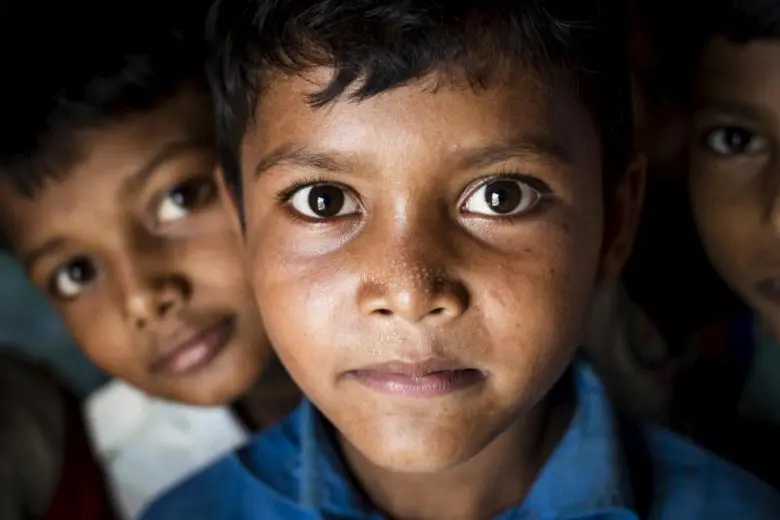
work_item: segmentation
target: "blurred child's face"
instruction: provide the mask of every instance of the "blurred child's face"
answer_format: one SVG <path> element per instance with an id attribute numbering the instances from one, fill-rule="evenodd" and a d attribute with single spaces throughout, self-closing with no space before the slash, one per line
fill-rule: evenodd
<path id="1" fill-rule="evenodd" d="M 32 199 L 5 188 L 1 201 L 12 245 L 35 283 L 48 294 L 67 323 L 77 343 L 99 367 L 153 395 L 198 404 L 222 404 L 238 396 L 254 384 L 269 349 L 251 292 L 242 270 L 236 237 L 218 197 L 213 177 L 216 160 L 208 99 L 187 89 L 158 108 L 79 135 L 85 154 L 73 168 L 63 173 L 62 181 L 50 182 Z"/>
<path id="2" fill-rule="evenodd" d="M 416 82 L 364 101 L 340 101 L 320 109 L 310 107 L 307 95 L 323 87 L 330 71 L 318 70 L 305 77 L 275 77 L 268 83 L 241 149 L 246 217 L 245 245 L 252 282 L 272 343 L 296 382 L 343 435 L 348 449 L 354 449 L 379 466 L 406 471 L 436 472 L 472 458 L 533 408 L 563 373 L 580 341 L 585 314 L 598 278 L 619 263 L 602 248 L 603 210 L 600 141 L 591 118 L 569 86 L 553 89 L 521 73 L 482 91 L 458 84 L 434 89 L 428 81 Z"/>
<path id="3" fill-rule="evenodd" d="M 694 140 L 692 148 L 690 183 L 693 209 L 704 245 L 713 264 L 730 286 L 768 321 L 776 335 L 780 336 L 780 155 L 780 41 L 767 40 L 738 46 L 718 37 L 706 47 L 698 72 L 695 95 Z"/>

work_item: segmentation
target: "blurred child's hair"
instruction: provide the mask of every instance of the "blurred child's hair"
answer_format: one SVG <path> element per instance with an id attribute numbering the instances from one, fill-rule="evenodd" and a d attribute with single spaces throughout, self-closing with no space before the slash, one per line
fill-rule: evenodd
<path id="1" fill-rule="evenodd" d="M 698 30 L 702 39 L 708 39 L 714 36 L 721 35 L 727 36 L 736 43 L 744 44 L 755 40 L 771 38 L 780 38 L 780 1 L 776 0 L 711 0 L 702 4 L 703 14 L 702 23 L 697 25 Z"/>
<path id="2" fill-rule="evenodd" d="M 42 367 L 20 355 L 13 353 L 10 347 L 2 346 L 0 350 L 0 515 L 3 519 L 26 518 L 39 518 L 44 514 L 59 481 L 63 452 L 65 427 L 60 385 L 52 374 Z"/>
<path id="3" fill-rule="evenodd" d="M 62 175 L 87 152 L 79 147 L 78 132 L 120 119 L 129 114 L 152 109 L 188 82 L 205 88 L 205 52 L 202 28 L 207 8 L 205 0 L 168 0 L 156 2 L 145 0 L 92 1 L 88 0 L 9 0 L 0 17 L 0 62 L 4 78 L 0 83 L 0 126 L 0 176 L 21 193 L 31 197 L 45 183 Z"/>
<path id="4" fill-rule="evenodd" d="M 546 80 L 562 70 L 575 82 L 601 133 L 606 178 L 624 173 L 630 152 L 632 132 L 627 47 L 628 30 L 626 1 L 608 0 L 320 0 L 216 0 L 206 25 L 212 56 L 209 69 L 215 108 L 218 146 L 227 184 L 240 197 L 240 166 L 236 152 L 253 115 L 265 81 L 274 73 L 295 75 L 319 66 L 335 67 L 334 80 L 310 98 L 312 106 L 323 106 L 342 98 L 365 99 L 435 73 L 439 84 L 463 76 L 474 89 L 484 87 L 506 68 L 518 63 L 535 68 Z"/>
<path id="5" fill-rule="evenodd" d="M 688 0 L 681 2 L 677 0 L 644 0 L 648 5 L 648 12 L 651 17 L 661 58 L 665 65 L 660 74 L 670 80 L 670 88 L 684 98 L 689 96 L 696 64 L 705 45 L 714 38 L 720 36 L 727 38 L 736 44 L 747 44 L 756 40 L 780 38 L 780 0 Z"/>

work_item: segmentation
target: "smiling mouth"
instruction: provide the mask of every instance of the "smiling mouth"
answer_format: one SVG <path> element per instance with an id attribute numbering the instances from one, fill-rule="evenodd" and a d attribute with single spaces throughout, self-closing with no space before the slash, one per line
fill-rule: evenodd
<path id="1" fill-rule="evenodd" d="M 224 317 L 207 327 L 191 334 L 178 343 L 172 346 L 168 352 L 157 358 L 152 365 L 152 371 L 160 372 L 175 376 L 181 376 L 190 374 L 206 366 L 222 352 L 234 336 L 236 323 L 235 317 L 231 315 Z"/>
<path id="2" fill-rule="evenodd" d="M 473 387 L 485 381 L 486 375 L 478 369 L 463 366 L 451 361 L 442 359 L 433 359 L 418 363 L 394 362 L 371 366 L 351 371 L 344 375 L 348 378 L 355 381 L 366 387 L 384 394 L 406 397 L 419 398 L 428 398 L 444 396 Z"/>

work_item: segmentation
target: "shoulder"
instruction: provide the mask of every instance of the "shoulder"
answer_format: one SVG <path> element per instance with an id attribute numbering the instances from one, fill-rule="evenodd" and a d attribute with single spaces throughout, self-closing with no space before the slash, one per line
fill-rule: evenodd
<path id="1" fill-rule="evenodd" d="M 152 504 L 141 516 L 144 520 L 150 520 L 176 518 L 186 518 L 192 520 L 218 518 L 234 518 L 232 512 L 242 494 L 242 480 L 248 478 L 235 454 L 222 459 L 179 485 L 170 490 Z"/>
<path id="2" fill-rule="evenodd" d="M 253 438 L 247 445 L 218 461 L 167 492 L 150 506 L 141 517 L 145 520 L 166 520 L 170 518 L 187 518 L 191 520 L 222 518 L 288 518 L 293 519 L 302 518 L 296 506 L 298 483 L 298 460 L 299 449 L 298 412 L 294 412 L 282 423 Z"/>
<path id="3" fill-rule="evenodd" d="M 679 436 L 659 427 L 645 426 L 643 429 L 651 457 L 655 492 L 655 501 L 666 514 L 673 514 L 677 518 L 698 518 L 717 519 L 750 518 L 754 520 L 768 520 L 780 518 L 780 493 L 753 475 Z"/>

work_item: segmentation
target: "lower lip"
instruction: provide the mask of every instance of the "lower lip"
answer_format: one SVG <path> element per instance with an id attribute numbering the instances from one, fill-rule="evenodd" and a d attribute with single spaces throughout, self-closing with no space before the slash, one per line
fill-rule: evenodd
<path id="1" fill-rule="evenodd" d="M 479 371 L 469 369 L 437 372 L 422 376 L 409 376 L 401 374 L 384 372 L 372 370 L 358 370 L 350 373 L 351 378 L 365 386 L 384 394 L 407 397 L 424 398 L 443 396 L 477 385 L 484 380 L 484 375 Z"/>
<path id="2" fill-rule="evenodd" d="M 220 354 L 233 336 L 235 328 L 234 318 L 230 317 L 222 320 L 201 333 L 199 340 L 194 344 L 166 358 L 160 366 L 163 370 L 171 375 L 180 376 L 190 374 L 206 366 Z"/>

